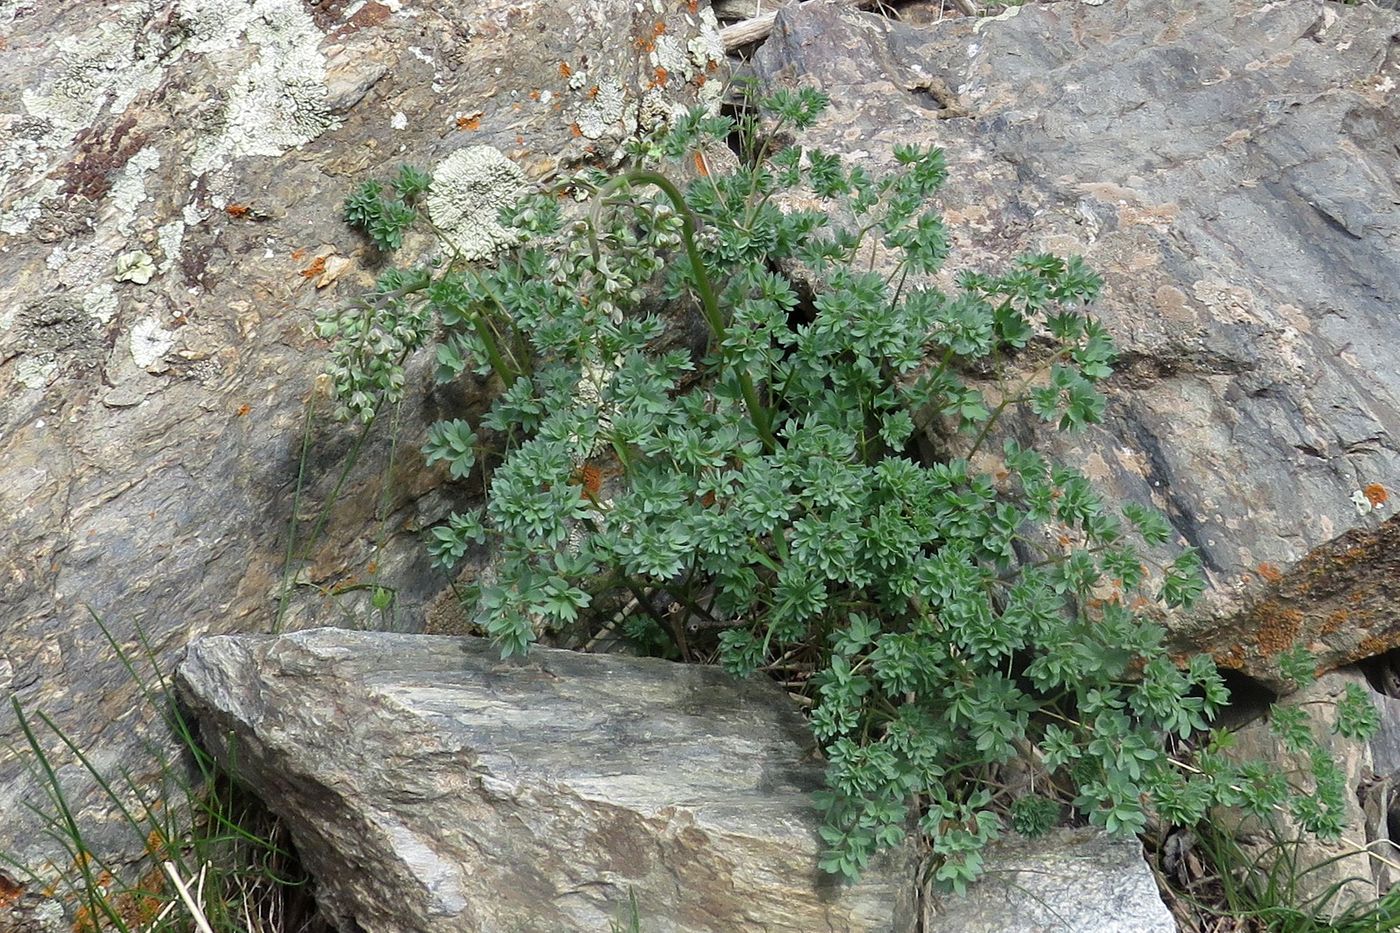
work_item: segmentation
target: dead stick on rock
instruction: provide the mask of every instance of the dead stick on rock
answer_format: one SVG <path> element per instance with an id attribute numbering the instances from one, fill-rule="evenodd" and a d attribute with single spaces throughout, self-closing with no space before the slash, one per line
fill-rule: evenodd
<path id="1" fill-rule="evenodd" d="M 721 39 L 727 52 L 748 44 L 762 40 L 770 34 L 776 20 L 777 10 L 746 20 L 735 23 L 720 30 Z M 880 0 L 842 0 L 845 4 L 863 8 L 876 5 Z"/>
<path id="2" fill-rule="evenodd" d="M 720 30 L 720 36 L 726 52 L 731 52 L 735 49 L 764 39 L 770 34 L 776 19 L 777 12 L 775 11 L 735 23 Z M 966 16 L 978 16 L 979 12 L 974 0 L 952 0 L 952 4 Z M 880 4 L 881 0 L 842 0 L 844 4 L 866 9 Z"/>

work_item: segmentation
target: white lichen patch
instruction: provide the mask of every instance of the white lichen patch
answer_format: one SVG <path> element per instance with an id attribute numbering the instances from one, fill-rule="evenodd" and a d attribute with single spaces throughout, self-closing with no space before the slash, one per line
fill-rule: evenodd
<path id="1" fill-rule="evenodd" d="M 146 176 L 159 166 L 161 153 L 153 147 L 145 147 L 130 158 L 113 184 L 111 191 L 112 202 L 117 212 L 117 230 L 124 234 L 130 234 L 132 222 L 140 205 L 147 200 Z"/>
<path id="2" fill-rule="evenodd" d="M 42 212 L 42 201 L 58 196 L 61 184 L 55 179 L 45 179 L 34 189 L 16 199 L 14 203 L 0 215 L 0 233 L 16 235 L 25 233 Z M 5 186 L 0 183 L 0 191 Z"/>
<path id="3" fill-rule="evenodd" d="M 408 119 L 406 113 L 399 111 L 392 116 L 390 123 L 392 129 L 397 130 L 402 130 L 407 128 L 408 124 Z"/>
<path id="4" fill-rule="evenodd" d="M 130 337 L 130 351 L 135 362 L 141 369 L 148 369 L 161 360 L 174 345 L 175 336 L 172 332 L 162 328 L 158 319 L 151 317 L 137 322 L 133 327 Z"/>
<path id="5" fill-rule="evenodd" d="M 22 357 L 16 364 L 15 375 L 17 381 L 28 389 L 42 389 L 51 383 L 58 373 L 58 363 L 56 357 L 51 354 L 40 354 L 42 355 Z"/>
<path id="6" fill-rule="evenodd" d="M 707 70 L 711 63 L 718 63 L 724 61 L 726 57 L 725 45 L 720 32 L 719 24 L 712 8 L 707 6 L 699 13 L 699 33 L 689 41 L 688 46 L 692 61 L 698 68 Z"/>
<path id="7" fill-rule="evenodd" d="M 161 226 L 157 230 L 157 242 L 163 255 L 162 259 L 157 266 L 159 272 L 164 273 L 170 270 L 178 259 L 183 240 L 186 227 L 186 223 L 180 220 L 176 220 Z"/>
<path id="8" fill-rule="evenodd" d="M 10 25 L 19 14 L 31 12 L 37 0 L 0 0 L 0 27 Z"/>
<path id="9" fill-rule="evenodd" d="M 518 232 L 501 224 L 498 218 L 500 209 L 518 199 L 526 188 L 522 170 L 496 148 L 482 145 L 464 148 L 448 156 L 434 169 L 432 186 L 425 200 L 431 220 L 443 233 L 450 248 L 468 262 L 484 259 L 518 242 Z"/>
<path id="10" fill-rule="evenodd" d="M 678 38 L 669 33 L 655 37 L 654 47 L 650 54 L 650 60 L 653 67 L 664 68 L 669 75 L 687 80 L 694 76 L 694 65 Z"/>
<path id="11" fill-rule="evenodd" d="M 90 287 L 92 283 L 102 281 L 109 275 L 112 268 L 113 253 L 99 247 L 91 241 L 58 246 L 52 250 L 46 258 L 45 263 L 55 282 L 73 289 L 82 289 Z"/>
<path id="12" fill-rule="evenodd" d="M 84 294 L 82 300 L 82 307 L 85 312 L 100 324 L 107 324 L 114 318 L 118 309 L 118 301 L 115 288 L 110 284 L 105 282 L 90 287 Z"/>
<path id="13" fill-rule="evenodd" d="M 299 0 L 204 0 L 183 14 L 196 26 L 190 48 L 201 52 L 243 43 L 258 50 L 255 62 L 233 80 L 223 112 L 215 118 L 215 130 L 198 144 L 190 166 L 196 175 L 228 165 L 232 160 L 252 156 L 276 156 L 312 140 L 337 124 L 326 103 L 326 58 L 319 48 L 323 37 Z"/>
<path id="14" fill-rule="evenodd" d="M 25 88 L 20 98 L 30 115 L 48 121 L 53 129 L 44 141 L 45 148 L 63 147 L 71 142 L 77 130 L 91 124 L 95 116 L 106 106 L 112 114 L 120 114 L 141 91 L 154 88 L 159 81 L 158 50 L 152 46 L 157 39 L 148 26 L 156 4 L 151 0 L 143 0 L 125 7 L 114 19 L 101 22 L 95 28 L 79 35 L 58 39 L 59 63 L 55 77 L 39 87 Z"/>
<path id="15" fill-rule="evenodd" d="M 581 134 L 590 139 L 598 139 L 614 129 L 623 121 L 627 108 L 627 95 L 622 83 L 615 78 L 605 78 L 597 86 L 597 93 L 580 109 L 577 121 Z"/>

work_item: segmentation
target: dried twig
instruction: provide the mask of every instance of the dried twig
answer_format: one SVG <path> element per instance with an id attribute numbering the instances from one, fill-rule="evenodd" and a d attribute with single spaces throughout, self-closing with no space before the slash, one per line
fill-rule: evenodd
<path id="1" fill-rule="evenodd" d="M 768 36 L 776 22 L 777 10 L 746 20 L 735 23 L 720 30 L 721 39 L 727 52 L 748 44 L 760 41 Z M 846 4 L 861 8 L 875 6 L 880 0 L 841 0 Z"/>
<path id="2" fill-rule="evenodd" d="M 734 23 L 720 30 L 721 39 L 727 53 L 740 47 L 763 40 L 769 35 L 774 25 L 777 13 L 776 11 Z M 951 0 L 953 6 L 966 16 L 979 16 L 979 10 L 974 0 Z M 862 9 L 879 5 L 882 0 L 840 0 L 846 4 Z"/>
<path id="3" fill-rule="evenodd" d="M 200 933 L 214 933 L 198 901 L 191 894 L 187 884 L 180 876 L 174 863 L 166 861 L 163 866 Z M 204 878 L 204 870 L 202 869 L 198 880 L 197 891 L 202 889 Z"/>

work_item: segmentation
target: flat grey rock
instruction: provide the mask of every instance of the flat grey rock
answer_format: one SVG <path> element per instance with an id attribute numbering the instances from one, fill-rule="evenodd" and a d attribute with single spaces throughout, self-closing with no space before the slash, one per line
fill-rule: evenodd
<path id="1" fill-rule="evenodd" d="M 808 727 L 779 687 L 760 678 L 737 682 L 718 669 L 653 660 L 539 649 L 524 660 L 506 661 L 483 639 L 360 633 L 323 628 L 281 637 L 210 637 L 194 642 L 176 678 L 212 747 L 285 820 L 308 867 L 319 880 L 318 899 L 327 915 L 342 926 L 386 933 L 606 930 L 635 892 L 643 929 L 663 931 L 907 931 L 912 910 L 913 874 L 908 862 L 890 859 L 850 887 L 818 872 L 818 816 L 809 795 L 822 782 Z"/>
<path id="2" fill-rule="evenodd" d="M 1112 838 L 1097 829 L 1056 829 L 1043 838 L 1031 841 L 1012 835 L 988 848 L 986 860 L 987 875 L 970 887 L 966 896 L 941 898 L 924 919 L 924 933 L 1177 933 L 1177 924 L 1163 902 L 1138 840 Z"/>

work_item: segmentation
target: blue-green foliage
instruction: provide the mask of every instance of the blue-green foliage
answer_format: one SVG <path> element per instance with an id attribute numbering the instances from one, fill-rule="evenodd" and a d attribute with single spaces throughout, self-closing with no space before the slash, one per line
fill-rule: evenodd
<path id="1" fill-rule="evenodd" d="M 1077 257 L 1025 256 L 1001 274 L 963 272 L 951 292 L 933 285 L 950 240 L 932 199 L 948 174 L 940 150 L 898 147 L 894 173 L 879 179 L 835 154 L 769 146 L 783 131 L 810 125 L 826 102 L 817 92 L 780 92 L 740 119 L 748 159 L 728 174 L 701 174 L 682 189 L 652 167 L 729 136 L 732 121 L 696 112 L 633 150 L 639 168 L 615 177 L 582 175 L 570 183 L 591 199 L 587 216 L 567 223 L 554 191 L 525 198 L 502 215 L 524 242 L 498 265 L 408 273 L 382 287 L 365 312 L 410 321 L 421 343 L 424 314 L 438 323 L 439 378 L 496 374 L 502 391 L 476 429 L 456 419 L 435 426 L 423 451 L 458 479 L 482 479 L 486 506 L 431 530 L 434 559 L 449 567 L 489 537 L 496 571 L 467 592 L 475 619 L 510 655 L 525 652 L 541 633 L 592 623 L 589 606 L 635 600 L 621 631 L 648 649 L 717 662 L 736 675 L 766 670 L 806 686 L 813 730 L 827 756 L 823 868 L 852 878 L 915 824 L 936 857 L 935 879 L 959 891 L 982 872 L 981 849 L 1001 832 L 1005 813 L 1023 833 L 1043 833 L 1060 814 L 1060 802 L 1006 792 L 994 777 L 1012 759 L 1023 759 L 1041 789 L 1111 832 L 1139 832 L 1153 809 L 1174 823 L 1197 823 L 1216 802 L 1269 811 L 1288 807 L 1310 829 L 1338 829 L 1337 769 L 1315 755 L 1323 792 L 1297 799 L 1270 772 L 1228 760 L 1220 737 L 1173 761 L 1165 744 L 1200 737 L 1229 696 L 1210 659 L 1169 660 L 1162 629 L 1143 609 L 1189 606 L 1202 589 L 1194 551 L 1150 571 L 1137 542 L 1163 546 L 1172 535 L 1162 516 L 1134 502 L 1112 509 L 1083 474 L 1009 440 L 992 447 L 998 421 L 1017 411 L 1069 432 L 1100 421 L 1114 354 L 1108 334 L 1086 310 L 1102 283 Z M 372 183 L 347 202 L 346 218 L 371 232 L 396 218 Z M 694 349 L 658 349 L 670 318 L 700 317 L 708 337 Z M 354 378 L 374 366 L 344 350 L 335 375 L 342 398 L 374 395 Z M 825 211 L 782 203 L 792 187 L 824 199 Z M 1287 718 L 1275 722 L 1292 746 L 1316 749 Z M 1346 719 L 1350 735 L 1369 727 L 1358 701 Z M 401 176 L 397 189 L 406 203 L 427 182 Z M 351 335 L 394 328 L 374 318 Z"/>

